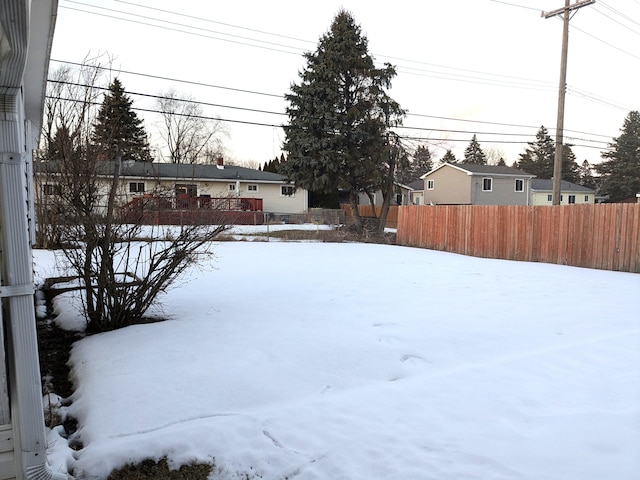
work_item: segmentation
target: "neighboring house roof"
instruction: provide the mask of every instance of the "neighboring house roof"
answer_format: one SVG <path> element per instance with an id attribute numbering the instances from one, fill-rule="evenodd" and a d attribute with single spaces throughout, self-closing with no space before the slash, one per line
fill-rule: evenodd
<path id="1" fill-rule="evenodd" d="M 282 183 L 286 181 L 285 177 L 279 174 L 261 171 L 243 167 L 228 165 L 221 166 L 208 164 L 182 164 L 137 162 L 131 163 L 125 162 L 122 171 L 122 175 L 127 176 L 137 176 L 180 179 L 224 181 L 234 180 L 276 183 Z"/>
<path id="2" fill-rule="evenodd" d="M 261 171 L 243 167 L 228 165 L 221 166 L 208 164 L 180 164 L 149 162 L 141 162 L 123 161 L 120 176 L 125 177 L 133 177 L 201 181 L 250 181 L 262 183 L 286 183 L 286 178 L 279 174 Z M 59 171 L 58 162 L 36 163 L 35 171 L 45 173 L 55 173 Z M 104 161 L 102 175 L 112 175 L 114 171 L 114 161 Z"/>
<path id="3" fill-rule="evenodd" d="M 531 191 L 549 192 L 553 192 L 553 181 L 550 179 L 531 179 Z M 595 193 L 593 189 L 569 182 L 563 180 L 560 187 L 562 192 L 572 192 Z"/>
<path id="4" fill-rule="evenodd" d="M 422 180 L 440 169 L 447 167 L 455 168 L 464 172 L 470 175 L 482 175 L 527 177 L 532 178 L 536 176 L 512 167 L 495 165 L 463 164 L 465 163 L 455 164 L 445 163 L 420 177 Z"/>
<path id="5" fill-rule="evenodd" d="M 424 188 L 424 183 L 422 179 L 418 179 L 408 184 L 407 187 L 412 190 L 423 190 Z"/>

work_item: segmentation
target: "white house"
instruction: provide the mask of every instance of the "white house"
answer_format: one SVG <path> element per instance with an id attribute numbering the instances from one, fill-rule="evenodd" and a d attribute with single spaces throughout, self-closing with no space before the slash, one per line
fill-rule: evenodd
<path id="1" fill-rule="evenodd" d="M 144 204 L 148 206 L 152 204 L 151 197 L 162 197 L 162 203 L 155 203 L 156 207 L 170 209 L 221 209 L 251 211 L 278 214 L 300 214 L 308 212 L 308 190 L 296 188 L 281 175 L 237 166 L 225 165 L 221 158 L 216 164 L 181 164 L 123 161 L 119 170 L 119 186 L 117 196 L 117 207 L 136 209 Z M 50 196 L 59 194 L 58 184 L 60 168 L 58 162 L 51 161 L 35 164 L 36 185 L 39 190 L 39 199 L 45 207 Z M 106 209 L 108 195 L 115 172 L 115 161 L 99 161 L 99 183 L 101 187 L 99 202 L 101 208 Z"/>
<path id="2" fill-rule="evenodd" d="M 560 187 L 561 191 L 560 205 L 579 204 L 595 204 L 595 190 L 563 180 Z M 553 195 L 553 181 L 549 179 L 536 179 L 531 180 L 530 201 L 530 205 L 552 205 Z"/>
<path id="3" fill-rule="evenodd" d="M 2 304 L 0 315 L 3 337 L 0 342 L 0 479 L 63 479 L 68 477 L 51 471 L 46 462 L 46 442 L 35 318 L 32 260 L 33 221 L 32 150 L 36 148 L 40 131 L 50 51 L 57 9 L 57 0 L 2 0 L 0 4 L 0 300 Z"/>

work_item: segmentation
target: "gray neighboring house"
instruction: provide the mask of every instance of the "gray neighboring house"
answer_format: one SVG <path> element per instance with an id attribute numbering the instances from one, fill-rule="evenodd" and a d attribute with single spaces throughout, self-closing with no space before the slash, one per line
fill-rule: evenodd
<path id="1" fill-rule="evenodd" d="M 560 185 L 561 191 L 561 205 L 576 204 L 595 204 L 595 190 L 563 180 Z M 553 180 L 549 179 L 540 179 L 536 178 L 531 180 L 530 205 L 552 205 L 553 193 Z"/>
<path id="2" fill-rule="evenodd" d="M 68 476 L 52 471 L 47 464 L 47 441 L 44 420 L 42 385 L 39 363 L 35 316 L 32 243 L 34 238 L 33 209 L 32 152 L 37 148 L 41 125 L 49 59 L 57 11 L 57 0 L 1 0 L 0 5 L 0 288 L 0 322 L 0 425 L 0 480 L 31 479 L 53 480 L 64 479 Z"/>
<path id="3" fill-rule="evenodd" d="M 510 167 L 505 166 L 444 163 L 421 177 L 424 183 L 423 198 L 424 204 L 465 205 L 528 205 L 531 181 L 535 176 L 523 171 Z"/>

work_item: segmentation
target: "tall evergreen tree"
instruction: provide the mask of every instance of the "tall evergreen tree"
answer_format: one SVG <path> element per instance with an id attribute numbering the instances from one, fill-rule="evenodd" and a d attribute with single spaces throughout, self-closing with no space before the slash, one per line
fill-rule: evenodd
<path id="1" fill-rule="evenodd" d="M 300 74 L 300 83 L 291 85 L 291 93 L 287 94 L 289 123 L 284 128 L 286 136 L 283 148 L 288 154 L 287 160 L 279 170 L 296 185 L 319 193 L 332 191 L 339 188 L 348 192 L 356 229 L 361 230 L 362 224 L 357 210 L 358 194 L 372 192 L 386 184 L 390 155 L 388 136 L 389 128 L 399 121 L 404 112 L 386 93 L 397 71 L 389 64 L 377 69 L 368 50 L 368 41 L 350 13 L 341 9 L 334 19 L 328 32 L 321 37 L 316 52 L 305 54 L 307 65 Z"/>
<path id="2" fill-rule="evenodd" d="M 418 177 L 432 170 L 433 168 L 433 162 L 431 153 L 428 147 L 423 145 L 419 145 L 413 155 L 413 160 L 412 165 L 413 169 L 414 177 Z"/>
<path id="3" fill-rule="evenodd" d="M 634 196 L 640 192 L 640 111 L 631 111 L 625 119 L 620 136 L 613 139 L 613 143 L 609 145 L 610 150 L 601 154 L 604 161 L 594 167 L 601 175 L 601 193 L 609 196 L 611 200 L 618 200 Z"/>
<path id="4" fill-rule="evenodd" d="M 572 150 L 570 146 L 564 144 L 563 148 L 562 165 L 562 180 L 574 183 L 578 183 L 580 180 L 579 166 L 576 161 L 576 157 Z"/>
<path id="5" fill-rule="evenodd" d="M 541 126 L 536 135 L 536 142 L 529 142 L 529 147 L 521 154 L 518 161 L 515 166 L 542 179 L 551 179 L 554 174 L 555 148 L 555 143 L 544 126 Z M 575 183 L 579 180 L 578 165 L 575 160 L 576 158 L 570 146 L 564 144 L 562 156 L 562 180 Z"/>
<path id="6" fill-rule="evenodd" d="M 474 134 L 470 143 L 467 147 L 464 152 L 464 163 L 472 164 L 485 165 L 487 162 L 486 155 L 482 150 L 475 134 Z"/>
<path id="7" fill-rule="evenodd" d="M 529 147 L 519 157 L 517 164 L 517 168 L 543 179 L 550 179 L 553 175 L 553 165 L 555 153 L 555 145 L 553 140 L 544 126 L 541 126 L 536 135 L 536 142 L 529 142 Z"/>
<path id="8" fill-rule="evenodd" d="M 579 179 L 578 183 L 583 186 L 590 188 L 595 189 L 597 185 L 596 179 L 593 175 L 593 166 L 585 159 L 582 164 L 579 168 Z"/>
<path id="9" fill-rule="evenodd" d="M 116 157 L 117 152 L 120 152 L 123 158 L 139 161 L 152 161 L 147 135 L 142 121 L 132 109 L 132 101 L 126 93 L 120 81 L 116 77 L 109 87 L 109 91 L 105 96 L 94 126 L 92 140 L 98 150 L 100 158 L 110 160 Z"/>
<path id="10" fill-rule="evenodd" d="M 416 149 L 411 157 L 408 161 L 400 161 L 397 176 L 397 182 L 404 184 L 408 184 L 418 179 L 422 175 L 428 172 L 433 168 L 433 164 L 429 148 L 423 145 L 419 145 Z"/>
<path id="11" fill-rule="evenodd" d="M 449 163 L 453 164 L 457 163 L 457 160 L 454 153 L 449 149 L 441 159 L 441 163 Z"/>

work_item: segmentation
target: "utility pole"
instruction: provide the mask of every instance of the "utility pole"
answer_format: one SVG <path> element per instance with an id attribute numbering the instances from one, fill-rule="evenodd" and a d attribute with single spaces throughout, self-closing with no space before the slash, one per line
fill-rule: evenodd
<path id="1" fill-rule="evenodd" d="M 542 16 L 546 19 L 560 15 L 563 15 L 563 35 L 562 44 L 561 67 L 559 87 L 556 133 L 554 164 L 552 205 L 560 205 L 561 191 L 562 168 L 563 146 L 564 115 L 566 87 L 568 43 L 569 27 L 570 14 L 582 7 L 594 4 L 596 0 L 581 0 L 571 5 L 569 0 L 565 0 L 565 7 L 549 12 L 542 12 Z"/>

